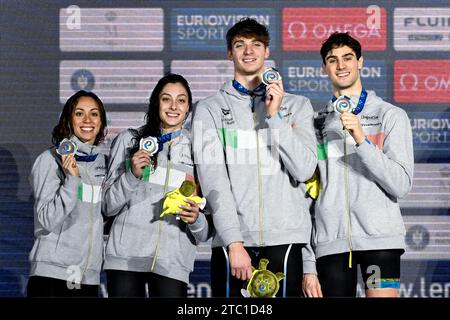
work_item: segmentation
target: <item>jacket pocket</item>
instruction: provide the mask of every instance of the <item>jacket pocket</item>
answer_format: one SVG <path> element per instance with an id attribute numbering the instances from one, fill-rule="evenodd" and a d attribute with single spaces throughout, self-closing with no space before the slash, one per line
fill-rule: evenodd
<path id="1" fill-rule="evenodd" d="M 177 250 L 171 250 L 167 253 L 171 255 L 169 259 L 175 264 L 179 266 L 183 269 L 191 271 L 193 270 L 196 253 L 196 246 L 194 237 L 188 232 L 186 232 L 187 226 L 186 224 L 186 228 L 180 226 L 180 228 L 173 228 L 172 232 L 177 232 L 179 235 L 173 235 L 173 238 L 178 240 Z"/>
<path id="2" fill-rule="evenodd" d="M 116 226 L 113 227 L 109 236 L 107 247 L 107 254 L 123 257 L 144 257 L 149 256 L 152 251 L 153 243 L 156 243 L 156 239 L 158 231 L 158 221 L 155 220 L 153 216 L 153 207 L 143 202 L 131 207 L 130 210 L 122 213 L 124 216 L 120 219 L 116 219 Z"/>
<path id="3" fill-rule="evenodd" d="M 322 207 L 318 215 L 316 211 L 315 220 L 313 231 L 313 240 L 314 244 L 326 243 L 338 239 L 346 237 L 346 228 L 347 224 L 345 223 L 346 219 L 345 214 L 342 210 L 338 210 L 337 208 L 329 207 Z"/>

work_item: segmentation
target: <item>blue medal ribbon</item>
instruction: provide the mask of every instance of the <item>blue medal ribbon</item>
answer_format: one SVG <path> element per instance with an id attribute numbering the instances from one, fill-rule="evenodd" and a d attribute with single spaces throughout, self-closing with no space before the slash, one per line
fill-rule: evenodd
<path id="1" fill-rule="evenodd" d="M 162 150 L 163 150 L 164 144 L 169 141 L 176 137 L 180 136 L 182 130 L 177 130 L 166 134 L 160 135 L 162 136 L 157 137 L 158 145 L 158 152 Z"/>
<path id="2" fill-rule="evenodd" d="M 92 155 L 83 156 L 79 155 L 75 155 L 74 157 L 77 162 L 91 162 L 95 161 L 98 155 L 99 154 L 90 154 Z"/>
<path id="3" fill-rule="evenodd" d="M 245 94 L 251 95 L 264 95 L 265 91 L 265 86 L 267 86 L 263 83 L 262 83 L 255 88 L 254 90 L 250 90 L 246 88 L 236 80 L 233 80 L 232 83 L 233 87 L 238 91 Z"/>
<path id="4" fill-rule="evenodd" d="M 358 103 L 354 110 L 352 110 L 352 113 L 356 115 L 360 113 L 363 109 L 368 95 L 366 90 L 364 89 L 363 88 L 359 98 Z M 337 99 L 334 95 L 331 100 L 334 103 Z M 345 97 L 350 100 L 350 98 L 346 96 L 343 97 Z"/>

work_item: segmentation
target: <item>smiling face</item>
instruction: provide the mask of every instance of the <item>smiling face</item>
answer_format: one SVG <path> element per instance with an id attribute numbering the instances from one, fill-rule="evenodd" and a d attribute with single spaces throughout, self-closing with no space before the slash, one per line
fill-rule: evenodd
<path id="1" fill-rule="evenodd" d="M 160 94 L 159 99 L 159 114 L 161 121 L 161 128 L 167 133 L 181 128 L 184 120 L 185 120 L 187 112 L 189 111 L 188 93 L 184 87 L 181 83 L 167 83 L 163 88 Z"/>
<path id="2" fill-rule="evenodd" d="M 329 51 L 325 58 L 325 64 L 323 67 L 329 78 L 333 86 L 333 91 L 341 92 L 339 94 L 345 94 L 340 91 L 344 90 L 351 94 L 352 93 L 359 94 L 362 88 L 359 71 L 362 67 L 363 63 L 363 57 L 357 58 L 355 52 L 348 46 L 345 45 Z"/>
<path id="3" fill-rule="evenodd" d="M 265 46 L 263 42 L 259 41 L 254 38 L 247 38 L 238 36 L 233 39 L 231 48 L 228 52 L 228 58 L 233 61 L 235 70 L 235 77 L 239 82 L 239 77 L 258 75 L 263 72 L 265 59 L 269 57 L 269 48 Z"/>
<path id="4" fill-rule="evenodd" d="M 94 143 L 102 125 L 100 113 L 100 109 L 96 102 L 93 98 L 85 96 L 79 97 L 79 99 L 77 104 L 73 110 L 71 117 L 71 123 L 72 129 L 75 135 L 83 142 L 89 144 L 94 144 Z"/>

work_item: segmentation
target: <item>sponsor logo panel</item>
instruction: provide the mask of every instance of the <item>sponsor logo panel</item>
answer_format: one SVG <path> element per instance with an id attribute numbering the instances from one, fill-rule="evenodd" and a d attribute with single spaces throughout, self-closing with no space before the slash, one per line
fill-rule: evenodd
<path id="1" fill-rule="evenodd" d="M 277 38 L 276 17 L 275 10 L 271 8 L 177 8 L 171 10 L 170 24 L 171 28 L 170 33 L 170 37 L 171 49 L 175 51 L 203 51 L 208 50 L 226 52 L 226 34 L 229 28 L 241 19 L 245 17 L 251 17 L 267 27 L 269 31 L 271 40 L 270 49 L 276 49 L 277 45 Z"/>
<path id="2" fill-rule="evenodd" d="M 415 163 L 414 170 L 413 185 L 411 190 L 404 198 L 398 199 L 401 208 L 413 208 L 430 209 L 430 216 L 432 213 L 433 209 L 446 209 L 450 207 L 450 164 L 446 163 Z"/>
<path id="3" fill-rule="evenodd" d="M 162 51 L 164 42 L 163 8 L 80 8 L 76 6 L 69 7 L 60 9 L 59 16 L 59 29 L 60 51 L 75 51 Z"/>
<path id="4" fill-rule="evenodd" d="M 415 156 L 414 155 L 415 162 L 428 162 L 432 159 L 436 161 L 442 161 L 446 162 L 450 157 L 450 112 L 410 112 L 409 114 L 413 135 L 414 148 Z"/>
<path id="5" fill-rule="evenodd" d="M 398 51 L 450 51 L 450 8 L 435 8 L 430 8 L 404 8 L 394 8 L 394 48 Z"/>
<path id="6" fill-rule="evenodd" d="M 364 8 L 284 8 L 282 25 L 283 49 L 287 51 L 319 51 L 322 44 L 329 36 L 335 32 L 348 32 L 360 42 L 365 51 L 382 51 L 386 49 L 386 10 L 375 5 Z"/>
<path id="7" fill-rule="evenodd" d="M 117 61 L 113 60 L 101 60 L 71 61 L 67 60 L 60 63 L 60 102 L 64 104 L 70 96 L 79 90 L 94 91 L 104 103 L 121 104 L 126 103 L 135 104 L 147 104 L 150 94 L 157 82 L 163 75 L 163 65 L 162 61 L 156 60 L 152 61 L 126 60 Z"/>
<path id="8" fill-rule="evenodd" d="M 450 260 L 450 216 L 405 216 L 404 218 L 406 230 L 405 243 L 406 241 L 406 251 L 402 258 L 409 260 Z"/>
<path id="9" fill-rule="evenodd" d="M 411 102 L 442 103 L 446 103 L 450 102 L 450 60 L 397 60 L 394 64 L 394 98 L 396 102 Z"/>
<path id="10" fill-rule="evenodd" d="M 284 81 L 284 86 L 286 91 L 295 94 L 305 95 L 312 100 L 314 108 L 319 109 L 325 105 L 331 97 L 332 87 L 327 75 L 323 70 L 321 61 L 317 60 L 284 60 L 282 66 L 282 73 Z M 384 60 L 371 60 L 366 62 L 360 72 L 361 79 L 365 87 L 369 90 L 373 90 L 383 99 L 387 99 L 387 91 L 386 64 Z"/>

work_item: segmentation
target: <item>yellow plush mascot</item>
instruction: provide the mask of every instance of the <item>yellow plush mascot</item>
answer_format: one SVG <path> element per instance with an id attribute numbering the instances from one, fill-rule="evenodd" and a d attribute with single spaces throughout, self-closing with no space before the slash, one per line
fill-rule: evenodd
<path id="1" fill-rule="evenodd" d="M 167 193 L 165 199 L 163 203 L 163 209 L 160 217 L 169 214 L 175 215 L 179 219 L 177 211 L 180 211 L 179 205 L 189 205 L 183 199 L 188 199 L 193 201 L 197 203 L 202 210 L 205 206 L 207 200 L 198 196 L 194 195 L 196 189 L 196 185 L 193 181 L 185 180 L 180 187 L 172 191 Z M 184 222 L 188 222 L 186 221 L 183 219 Z"/>

